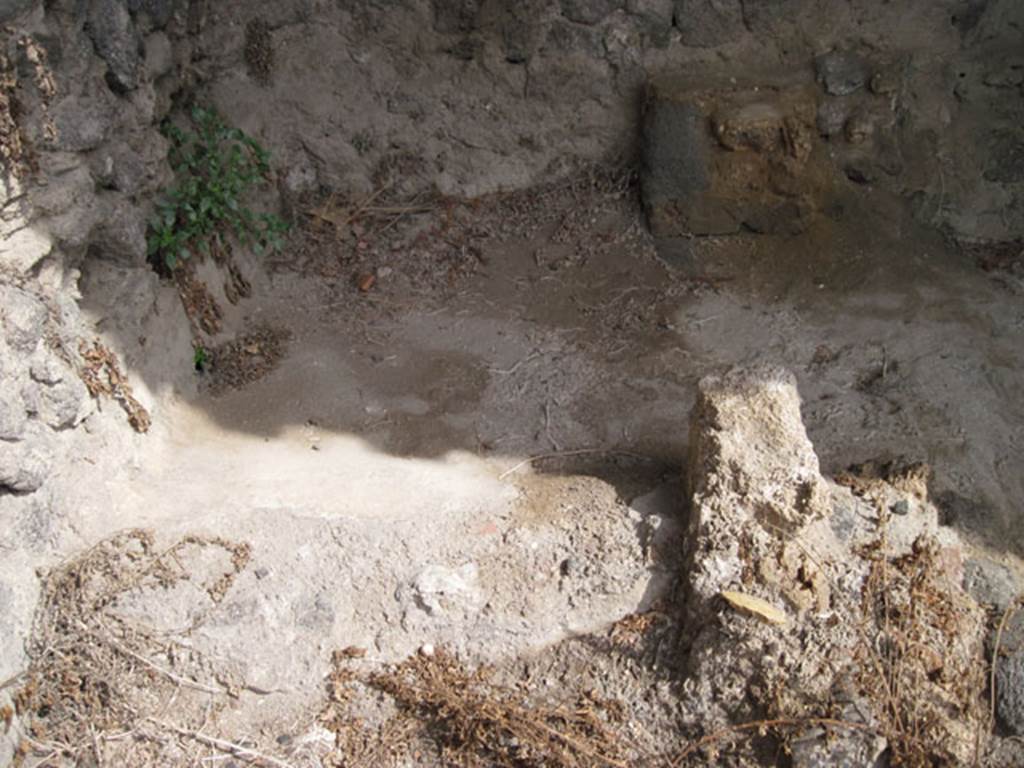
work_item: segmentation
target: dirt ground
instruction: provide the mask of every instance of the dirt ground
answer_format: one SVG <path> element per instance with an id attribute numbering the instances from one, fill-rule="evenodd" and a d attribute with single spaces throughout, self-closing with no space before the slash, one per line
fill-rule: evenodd
<path id="1" fill-rule="evenodd" d="M 501 470 L 538 453 L 596 452 L 537 464 L 541 472 L 617 473 L 609 452 L 633 452 L 669 469 L 685 454 L 685 424 L 696 379 L 729 366 L 761 359 L 781 363 L 798 373 L 808 430 L 828 474 L 879 456 L 904 455 L 929 462 L 935 469 L 933 492 L 952 521 L 983 543 L 1014 555 L 1024 554 L 1015 501 L 1020 495 L 1021 386 L 1015 357 L 1024 331 L 1020 261 L 1003 259 L 1002 268 L 984 270 L 983 252 L 966 252 L 912 221 L 897 198 L 876 199 L 856 189 L 805 235 L 789 238 L 754 235 L 660 243 L 660 260 L 627 188 L 607 191 L 608 181 L 594 189 L 565 186 L 436 210 L 401 221 L 404 232 L 376 234 L 370 222 L 338 237 L 332 226 L 314 219 L 293 248 L 275 257 L 267 292 L 244 307 L 240 328 L 264 324 L 292 335 L 274 373 L 244 389 L 172 402 L 171 431 L 188 424 L 190 450 L 201 450 L 200 428 L 253 449 L 270 442 L 308 468 L 337 441 L 356 436 L 372 454 L 392 458 L 464 460 Z M 187 450 L 173 452 L 185 470 Z M 213 390 L 223 375 L 213 364 Z"/>
<path id="2" fill-rule="evenodd" d="M 81 478 L 81 510 L 67 525 L 77 539 L 90 543 L 128 526 L 156 530 L 161 547 L 188 535 L 247 544 L 245 567 L 233 569 L 217 546 L 172 547 L 178 568 L 199 575 L 186 584 L 144 584 L 117 599 L 116 612 L 181 645 L 201 670 L 210 658 L 230 671 L 213 688 L 235 691 L 231 702 L 180 704 L 186 735 L 215 722 L 221 734 L 251 734 L 249 744 L 295 756 L 342 737 L 315 728 L 325 678 L 334 665 L 338 699 L 338 649 L 352 648 L 355 667 L 369 669 L 442 649 L 471 664 L 497 664 L 497 681 L 535 697 L 584 695 L 595 701 L 630 702 L 624 717 L 637 750 L 669 757 L 696 734 L 681 729 L 682 661 L 677 618 L 687 425 L 699 378 L 739 364 L 768 360 L 797 373 L 807 429 L 827 475 L 857 462 L 901 456 L 933 466 L 930 492 L 947 520 L 992 557 L 1016 567 L 1024 550 L 1019 517 L 1022 380 L 1017 351 L 1024 335 L 1023 282 L 1012 258 L 992 270 L 911 220 L 898 202 L 858 190 L 803 236 L 785 239 L 760 235 L 655 243 L 646 232 L 629 177 L 604 173 L 545 188 L 468 203 L 301 200 L 295 204 L 300 223 L 286 249 L 259 268 L 246 264 L 254 297 L 230 310 L 193 395 L 150 384 L 154 425 L 131 457 L 98 453 L 66 469 L 68 482 Z M 369 722 L 389 722 L 380 694 L 359 699 Z M 393 764 L 424 764 L 433 747 L 423 744 Z M 86 294 L 86 306 L 101 313 L 104 296 Z"/>

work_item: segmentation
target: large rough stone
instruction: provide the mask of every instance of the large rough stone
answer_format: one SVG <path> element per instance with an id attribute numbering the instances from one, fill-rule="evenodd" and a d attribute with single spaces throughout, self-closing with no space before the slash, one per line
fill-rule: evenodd
<path id="1" fill-rule="evenodd" d="M 33 352 L 43 335 L 48 314 L 46 307 L 39 298 L 17 287 L 0 285 L 0 320 L 10 346 L 18 352 L 27 353 Z"/>
<path id="2" fill-rule="evenodd" d="M 924 622 L 915 634 L 922 648 L 937 648 L 944 669 L 956 678 L 975 668 L 983 644 L 984 614 L 960 587 L 957 563 L 960 545 L 951 530 L 943 535 L 923 526 L 894 542 L 877 526 L 877 509 L 890 499 L 926 503 L 912 477 L 866 480 L 861 498 L 848 488 L 830 485 L 819 473 L 818 463 L 801 420 L 794 375 L 773 366 L 760 365 L 701 380 L 691 420 L 688 480 L 692 492 L 687 547 L 686 625 L 689 629 L 688 695 L 702 703 L 701 723 L 741 722 L 780 705 L 775 693 L 784 690 L 790 706 L 815 710 L 823 701 L 851 706 L 838 712 L 841 720 L 864 723 L 870 731 L 829 735 L 809 728 L 793 742 L 793 764 L 802 768 L 841 766 L 872 768 L 886 746 L 876 730 L 877 696 L 861 687 L 858 648 L 865 637 L 883 636 L 888 619 L 864 603 L 864 584 L 874 566 L 871 555 L 883 535 L 886 557 L 896 565 L 906 562 L 904 545 L 936 565 L 929 575 L 956 624 L 940 628 Z M 980 711 L 965 712 L 952 706 L 948 685 L 927 681 L 927 658 L 921 656 L 921 682 L 912 693 L 949 716 L 937 718 L 933 740 L 938 754 L 950 755 L 942 764 L 959 765 L 969 762 Z M 914 600 L 917 582 L 912 568 L 890 583 L 893 605 Z M 895 518 L 927 522 L 935 513 L 893 512 Z M 838 527 L 829 517 L 837 515 L 836 495 L 848 509 Z"/>
<path id="3" fill-rule="evenodd" d="M 131 16 L 123 0 L 91 0 L 88 11 L 87 31 L 99 56 L 103 58 L 108 66 L 107 83 L 115 92 L 123 94 L 136 88 L 139 82 L 141 61 L 139 36 Z"/>
<path id="4" fill-rule="evenodd" d="M 134 14 L 145 14 L 154 28 L 162 28 L 169 22 L 175 11 L 184 4 L 176 0 L 128 0 L 128 9 Z"/>
<path id="5" fill-rule="evenodd" d="M 964 588 L 979 604 L 990 605 L 999 611 L 1005 611 L 1010 604 L 1024 589 L 1007 566 L 984 557 L 968 559 L 964 566 Z"/>
<path id="6" fill-rule="evenodd" d="M 562 14 L 571 21 L 588 25 L 598 23 L 611 13 L 623 7 L 624 0 L 561 0 L 561 6 Z"/>
<path id="7" fill-rule="evenodd" d="M 132 143 L 127 142 L 107 148 L 107 152 L 94 158 L 95 166 L 94 172 L 102 187 L 120 192 L 129 198 L 156 192 L 168 184 L 170 172 L 165 161 L 167 152 L 166 143 L 161 136 L 145 137 L 145 143 L 137 140 L 141 137 L 132 137 Z"/>
<path id="8" fill-rule="evenodd" d="M 148 36 L 145 40 L 145 65 L 147 77 L 152 80 L 156 80 L 171 71 L 174 65 L 174 53 L 171 41 L 166 33 L 159 31 Z"/>
<path id="9" fill-rule="evenodd" d="M 101 93 L 94 96 L 70 96 L 60 101 L 51 112 L 57 132 L 56 147 L 67 152 L 83 152 L 94 149 L 102 144 L 109 138 L 117 118 L 116 106 L 107 100 L 116 101 L 116 98 L 108 94 L 105 99 Z"/>
<path id="10" fill-rule="evenodd" d="M 16 274 L 23 275 L 32 271 L 52 251 L 54 243 L 50 234 L 35 225 L 25 225 L 22 221 L 20 226 L 9 234 L 0 239 L 0 265 L 9 269 Z"/>
<path id="11" fill-rule="evenodd" d="M 85 406 L 92 403 L 84 384 L 76 377 L 67 377 L 52 385 L 33 385 L 25 389 L 24 400 L 29 410 L 37 415 L 39 419 L 54 429 L 64 429 L 78 425 L 88 413 Z"/>
<path id="12" fill-rule="evenodd" d="M 675 227 L 676 211 L 681 201 L 700 200 L 710 188 L 710 134 L 705 128 L 705 117 L 697 104 L 683 100 L 677 100 L 656 94 L 648 98 L 643 124 L 642 143 L 643 150 L 641 180 L 643 197 L 649 223 L 655 234 L 669 234 Z M 693 209 L 683 226 L 702 228 L 699 211 Z"/>
<path id="13" fill-rule="evenodd" d="M 536 18 L 535 10 L 530 3 L 514 3 L 505 7 L 499 22 L 499 29 L 505 58 L 509 63 L 520 64 L 529 61 L 540 38 L 541 25 Z"/>
<path id="14" fill-rule="evenodd" d="M 996 694 L 997 712 L 1000 722 L 1013 736 L 1024 736 L 1024 612 L 1017 612 L 1007 624 L 1002 639 L 1002 653 L 996 668 Z"/>
<path id="15" fill-rule="evenodd" d="M 143 264 L 146 256 L 146 224 L 143 216 L 138 207 L 125 201 L 115 201 L 111 207 L 109 213 L 96 230 L 90 244 L 91 251 L 97 256 L 125 266 L 130 266 Z"/>
<path id="16" fill-rule="evenodd" d="M 683 44 L 693 47 L 715 47 L 737 40 L 745 31 L 743 19 L 743 8 L 740 0 L 676 0 L 674 14 L 675 25 L 679 29 Z"/>
<path id="17" fill-rule="evenodd" d="M 830 733 L 821 728 L 815 728 L 794 738 L 790 745 L 792 768 L 877 768 L 888 745 L 886 739 L 870 729 L 863 731 L 852 730 Z M 841 719 L 849 722 L 863 722 L 864 713 L 871 713 L 871 703 L 862 700 L 857 706 L 845 706 Z"/>
<path id="18" fill-rule="evenodd" d="M 803 89 L 692 89 L 685 84 L 669 81 L 649 87 L 643 124 L 641 182 L 645 210 L 651 230 L 658 238 L 733 233 L 745 228 L 760 232 L 795 233 L 804 230 L 822 204 L 832 171 L 814 132 L 815 108 L 813 96 Z"/>
<path id="19" fill-rule="evenodd" d="M 96 181 L 85 162 L 79 164 L 68 167 L 59 179 L 39 189 L 33 198 L 36 213 L 45 219 L 46 230 L 51 238 L 62 245 L 64 251 L 86 246 L 94 229 L 104 216 L 105 208 L 99 202 L 96 192 Z"/>
<path id="20" fill-rule="evenodd" d="M 29 370 L 31 378 L 37 382 L 50 385 L 57 384 L 65 379 L 65 368 L 55 355 L 44 348 L 39 348 L 30 361 Z"/>
<path id="21" fill-rule="evenodd" d="M 759 530 L 769 542 L 778 530 L 796 530 L 823 516 L 831 506 L 827 485 L 819 472 L 818 461 L 802 423 L 795 377 L 785 370 L 769 366 L 755 366 L 748 369 L 737 369 L 722 377 L 708 377 L 699 382 L 697 400 L 691 415 L 687 477 L 692 500 L 688 539 L 694 558 L 690 571 L 691 609 L 699 614 L 713 603 L 722 590 L 735 589 L 745 568 L 735 532 Z M 771 569 L 760 568 L 763 582 L 777 588 L 786 588 L 788 572 L 798 568 L 799 552 L 782 552 L 770 561 Z M 807 596 L 792 592 L 792 603 L 807 607 L 827 596 L 828 585 L 815 585 Z"/>
<path id="22" fill-rule="evenodd" d="M 821 512 L 828 495 L 815 452 L 803 425 L 795 377 L 786 370 L 769 366 L 757 366 L 749 369 L 737 369 L 722 377 L 707 377 L 699 383 L 697 400 L 691 417 L 689 471 L 692 492 L 696 497 L 716 493 L 723 489 L 738 495 L 751 517 L 775 525 L 800 525 Z"/>
<path id="23" fill-rule="evenodd" d="M 0 440 L 11 441 L 19 439 L 23 434 L 26 422 L 26 406 L 19 387 L 9 378 L 2 378 L 0 382 Z"/>
<path id="24" fill-rule="evenodd" d="M 467 563 L 455 569 L 439 565 L 430 565 L 415 576 L 410 585 L 413 592 L 415 604 L 431 616 L 449 611 L 473 612 L 484 602 L 478 582 L 478 569 L 475 563 Z"/>
<path id="25" fill-rule="evenodd" d="M 762 666 L 765 643 L 775 643 L 790 635 L 781 633 L 806 611 L 818 614 L 831 609 L 829 585 L 819 578 L 812 584 L 802 584 L 799 575 L 812 573 L 806 557 L 791 541 L 809 535 L 809 526 L 815 525 L 815 543 L 829 548 L 827 522 L 821 517 L 829 508 L 827 488 L 818 471 L 818 463 L 801 421 L 795 377 L 783 369 L 760 365 L 701 380 L 691 418 L 687 481 L 691 492 L 690 517 L 685 538 L 688 560 L 686 622 L 692 629 L 691 672 L 698 684 L 692 694 L 707 700 L 712 711 L 722 702 L 722 716 L 747 697 L 752 669 Z M 722 592 L 737 591 L 768 602 L 783 618 L 780 626 L 746 618 L 734 625 L 735 612 L 723 611 Z M 819 685 L 823 696 L 831 688 L 831 680 L 815 677 L 808 689 Z M 778 663 L 778 653 L 774 652 L 772 664 Z"/>
<path id="26" fill-rule="evenodd" d="M 798 23 L 808 11 L 813 11 L 816 0 L 742 0 L 743 10 L 743 19 L 746 27 L 753 35 L 763 35 L 778 34 L 780 28 Z"/>
<path id="27" fill-rule="evenodd" d="M 866 64 L 860 57 L 853 53 L 840 51 L 832 51 L 815 58 L 816 77 L 828 94 L 839 96 L 847 95 L 860 89 L 867 83 L 870 73 Z"/>
<path id="28" fill-rule="evenodd" d="M 671 40 L 671 32 L 673 27 L 674 7 L 674 0 L 628 0 L 626 4 L 626 11 L 637 20 L 642 34 L 646 36 L 653 46 L 661 48 L 667 46 Z"/>
<path id="29" fill-rule="evenodd" d="M 34 439 L 16 443 L 0 441 L 0 490 L 5 489 L 18 493 L 29 493 L 38 490 L 43 484 L 50 473 L 54 457 L 42 440 Z"/>

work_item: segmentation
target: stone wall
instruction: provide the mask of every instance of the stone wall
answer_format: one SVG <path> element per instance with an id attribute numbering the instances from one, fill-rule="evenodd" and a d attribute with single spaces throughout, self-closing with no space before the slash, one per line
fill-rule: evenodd
<path id="1" fill-rule="evenodd" d="M 187 2 L 94 0 L 88 1 L 0 2 L 0 149 L 5 163 L 0 235 L 0 553 L 0 635 L 7 639 L 0 651 L 0 679 L 8 680 L 24 669 L 24 643 L 39 592 L 34 568 L 58 555 L 58 541 L 72 535 L 61 520 L 79 502 L 66 480 L 71 455 L 95 462 L 97 450 L 126 458 L 136 435 L 114 401 L 106 408 L 91 396 L 82 376 L 97 337 L 113 330 L 106 343 L 116 343 L 148 318 L 157 326 L 155 357 L 190 356 L 185 319 L 173 296 L 166 293 L 146 261 L 145 224 L 152 198 L 170 180 L 165 144 L 157 125 L 171 109 L 174 94 L 188 84 Z M 131 321 L 113 328 L 105 316 L 114 310 L 91 311 L 81 294 L 82 273 L 124 286 L 129 294 L 117 310 Z M 109 370 L 94 356 L 100 383 L 110 387 Z M 0 741 L 0 764 L 8 764 L 12 746 L 7 739 Z M 121 356 L 121 368 L 138 372 L 140 359 Z M 98 468 L 93 482 L 105 482 Z"/>
<path id="2" fill-rule="evenodd" d="M 174 95 L 189 84 L 188 2 L 93 0 L 89 2 L 7 3 L 0 5 L 0 19 L 7 22 L 0 50 L 4 79 L 0 119 L 4 123 L 5 191 L 0 227 L 0 391 L 0 508 L 24 507 L 25 497 L 42 489 L 48 474 L 60 465 L 60 446 L 95 408 L 79 374 L 84 364 L 82 344 L 91 345 L 104 319 L 102 314 L 83 312 L 80 289 L 82 272 L 132 286 L 134 295 L 120 304 L 140 323 L 160 302 L 159 282 L 146 262 L 146 219 L 154 196 L 170 179 L 165 142 L 157 127 L 171 109 Z M 175 317 L 166 315 L 162 332 L 174 337 Z M 133 327 L 121 322 L 123 332 Z"/>
<path id="3" fill-rule="evenodd" d="M 19 1 L 0 5 L 0 19 L 8 23 L 4 50 L 14 85 L 9 91 L 33 172 L 9 179 L 0 238 L 0 264 L 26 275 L 47 259 L 75 269 L 88 257 L 134 267 L 144 260 L 146 211 L 157 191 L 169 182 L 165 141 L 156 128 L 178 99 L 196 93 L 272 149 L 285 191 L 325 187 L 358 194 L 386 185 L 406 195 L 429 190 L 464 197 L 529 185 L 593 162 L 636 162 L 640 148 L 642 107 L 650 82 L 679 77 L 703 87 L 710 99 L 737 91 L 737 80 L 748 88 L 807 87 L 814 140 L 840 185 L 879 185 L 911 199 L 921 218 L 968 240 L 1014 240 L 1024 226 L 1021 27 L 1024 8 L 1010 0 L 922 0 L 908 3 L 722 0 L 483 0 L 338 3 L 304 0 L 211 3 L 204 0 L 61 0 L 50 3 Z"/>
<path id="4" fill-rule="evenodd" d="M 261 2 L 217 5 L 197 43 L 206 80 L 201 92 L 278 152 L 290 187 L 324 186 L 363 193 L 388 183 L 409 194 L 435 188 L 446 194 L 470 196 L 527 185 L 590 162 L 636 161 L 640 147 L 642 106 L 649 82 L 675 78 L 729 92 L 737 81 L 751 89 L 798 85 L 813 91 L 811 128 L 840 185 L 885 187 L 911 200 L 920 218 L 966 240 L 1013 240 L 1021 230 L 1020 128 L 1022 113 L 1020 43 L 1023 7 L 1008 0 L 881 2 L 713 0 L 566 0 L 363 3 Z"/>

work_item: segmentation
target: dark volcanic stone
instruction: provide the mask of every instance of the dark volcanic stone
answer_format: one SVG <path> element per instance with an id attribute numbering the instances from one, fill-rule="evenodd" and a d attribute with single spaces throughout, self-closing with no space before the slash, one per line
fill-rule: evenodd
<path id="1" fill-rule="evenodd" d="M 850 52 L 833 51 L 820 56 L 815 59 L 815 67 L 818 82 L 822 84 L 826 92 L 832 95 L 841 96 L 855 92 L 861 88 L 867 83 L 869 76 L 868 67 L 860 57 Z"/>
<path id="2" fill-rule="evenodd" d="M 740 0 L 676 0 L 674 14 L 675 25 L 679 30 L 684 44 L 693 47 L 714 47 L 737 40 L 745 31 L 742 6 Z"/>

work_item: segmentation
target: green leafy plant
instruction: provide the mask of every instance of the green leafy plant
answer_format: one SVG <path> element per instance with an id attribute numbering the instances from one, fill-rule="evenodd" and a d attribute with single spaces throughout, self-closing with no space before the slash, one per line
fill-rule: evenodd
<path id="1" fill-rule="evenodd" d="M 197 252 L 206 255 L 213 247 L 225 247 L 225 237 L 232 235 L 244 246 L 252 246 L 257 253 L 280 249 L 288 224 L 274 214 L 254 212 L 244 204 L 244 195 L 261 182 L 266 181 L 270 172 L 268 152 L 240 129 L 229 127 L 215 111 L 196 107 L 191 114 L 194 130 L 186 130 L 166 120 L 161 131 L 172 142 L 168 157 L 176 176 L 175 184 L 159 204 L 149 223 L 148 252 L 151 259 L 159 259 L 170 270 Z"/>
<path id="2" fill-rule="evenodd" d="M 194 367 L 196 371 L 201 373 L 206 371 L 210 360 L 210 355 L 207 349 L 200 344 L 195 344 L 193 357 Z"/>

